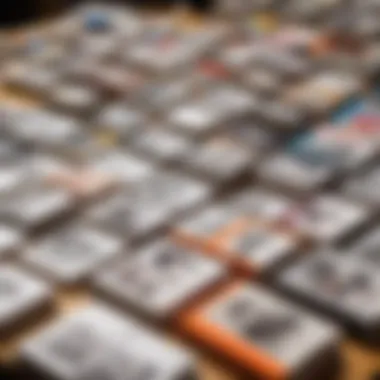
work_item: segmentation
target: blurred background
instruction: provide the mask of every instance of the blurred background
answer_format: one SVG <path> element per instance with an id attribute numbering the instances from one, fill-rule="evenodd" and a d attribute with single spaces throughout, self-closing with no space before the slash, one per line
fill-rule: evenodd
<path id="1" fill-rule="evenodd" d="M 64 9 L 69 6 L 71 6 L 80 2 L 80 0 L 57 0 L 53 1 L 49 0 L 2 0 L 0 3 L 0 21 L 2 26 L 13 26 L 21 24 L 21 23 L 31 21 L 37 18 L 42 17 L 50 16 Z"/>
<path id="2" fill-rule="evenodd" d="M 83 0 L 3 0 L 0 3 L 0 22 L 2 27 L 10 26 L 14 26 L 40 18 L 44 18 L 55 15 L 66 9 L 85 2 L 87 2 Z M 186 3 L 186 0 L 148 0 L 107 0 L 105 1 L 97 1 L 100 3 L 112 3 L 131 4 L 140 7 L 167 7 L 175 3 Z M 207 4 L 211 3 L 210 1 L 200 0 L 187 0 L 187 2 L 201 8 L 205 8 Z"/>

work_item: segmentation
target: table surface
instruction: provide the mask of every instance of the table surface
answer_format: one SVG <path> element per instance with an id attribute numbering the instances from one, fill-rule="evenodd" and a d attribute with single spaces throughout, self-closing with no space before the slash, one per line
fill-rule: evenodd
<path id="1" fill-rule="evenodd" d="M 347 338 L 343 340 L 342 347 L 342 357 L 343 361 L 342 372 L 339 380 L 365 380 L 369 379 L 372 372 L 377 369 L 380 371 L 380 349 L 369 348 Z M 29 329 L 22 331 L 10 340 L 4 342 L 0 342 L 0 361 L 11 362 L 17 352 L 17 348 L 22 341 L 29 336 L 45 326 L 51 320 L 80 307 L 84 307 L 90 300 L 90 296 L 81 290 L 69 291 L 57 295 L 56 299 L 57 307 L 57 311 Z M 221 364 L 203 354 L 198 355 L 201 375 L 200 379 L 209 380 L 237 380 L 236 375 Z M 0 103 L 11 103 L 22 104 L 26 106 L 39 106 L 35 100 L 21 94 L 14 94 L 2 88 L 0 82 Z M 179 13 L 179 22 L 184 23 L 192 23 L 205 22 L 197 17 L 184 13 Z M 5 31 L 7 37 L 18 39 L 24 37 L 24 29 L 13 31 Z M 41 26 L 32 26 L 38 30 Z M 0 32 L 0 37 L 5 34 Z M 27 28 L 30 30 L 31 26 Z"/>

